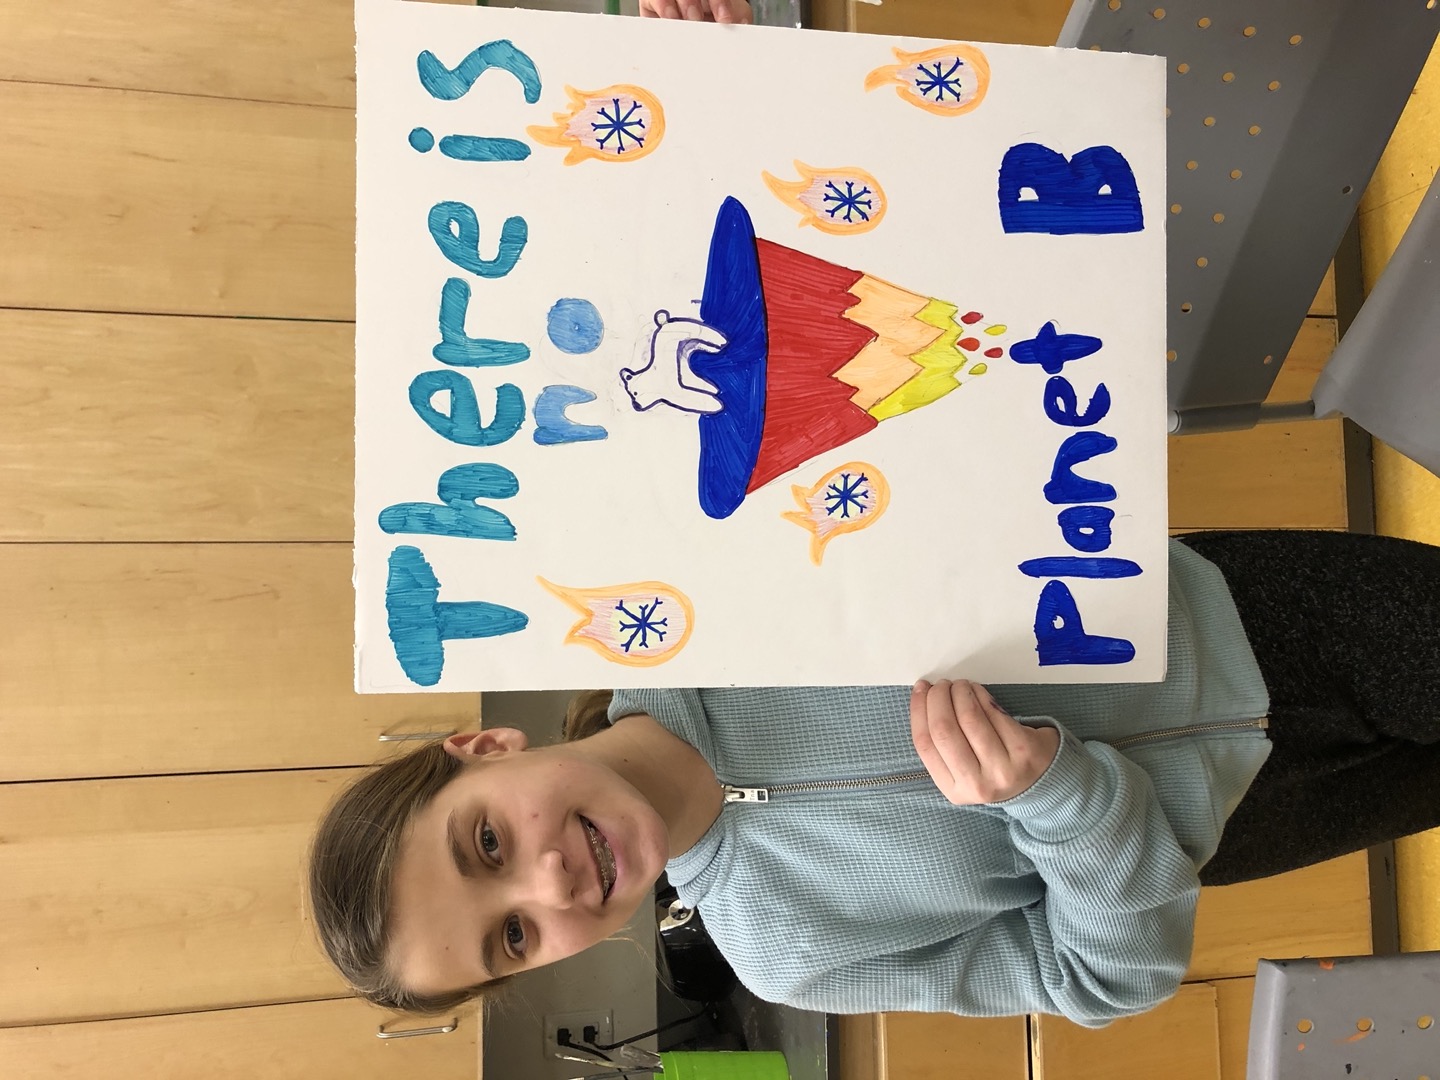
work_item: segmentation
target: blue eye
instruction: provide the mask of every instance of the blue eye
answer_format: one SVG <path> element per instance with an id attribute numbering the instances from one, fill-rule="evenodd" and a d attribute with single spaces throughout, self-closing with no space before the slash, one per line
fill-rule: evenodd
<path id="1" fill-rule="evenodd" d="M 518 958 L 523 956 L 525 951 L 525 934 L 518 917 L 512 916 L 505 922 L 504 933 L 506 946 L 508 951 Z"/>
<path id="2" fill-rule="evenodd" d="M 480 848 L 483 854 L 498 864 L 502 862 L 498 854 L 500 846 L 498 837 L 488 823 L 482 823 L 480 831 Z"/>

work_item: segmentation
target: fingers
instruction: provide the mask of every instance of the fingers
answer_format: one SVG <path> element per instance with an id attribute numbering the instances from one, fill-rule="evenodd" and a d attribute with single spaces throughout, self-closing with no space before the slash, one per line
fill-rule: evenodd
<path id="1" fill-rule="evenodd" d="M 982 689 L 967 680 L 958 680 L 948 684 L 948 693 L 958 724 L 982 767 L 993 767 L 1003 762 L 1008 756 L 1008 747 L 996 729 L 996 721 L 1004 715 L 997 711 L 992 716 L 992 707 L 998 710 L 986 690 L 982 699 Z"/>
<path id="2" fill-rule="evenodd" d="M 977 697 L 983 704 L 997 734 L 1010 756 L 1019 756 L 1028 746 L 1031 729 L 1015 720 L 1006 709 L 998 703 L 986 688 L 977 684 L 971 684 Z"/>
<path id="3" fill-rule="evenodd" d="M 1012 764 L 1014 775 L 1027 783 L 1013 792 L 1017 795 L 1047 770 L 1055 758 L 1060 746 L 1060 735 L 1057 729 L 1049 726 L 1027 726 L 1015 720 L 989 693 L 984 687 L 976 686 L 977 693 L 986 704 L 997 734 L 1004 744 L 1006 755 Z"/>
<path id="4" fill-rule="evenodd" d="M 1009 753 L 973 684 L 963 681 L 942 681 L 933 685 L 922 681 L 912 689 L 911 710 L 912 739 L 922 762 L 942 793 L 954 804 L 968 804 L 991 801 L 994 796 L 992 778 L 1008 774 Z"/>
<path id="5" fill-rule="evenodd" d="M 696 21 L 712 21 L 722 23 L 751 23 L 753 16 L 748 0 L 639 0 L 639 8 L 641 16 Z"/>
<path id="6" fill-rule="evenodd" d="M 939 787 L 952 800 L 972 786 L 980 771 L 980 763 L 957 717 L 952 698 L 950 684 L 943 682 L 934 685 L 918 684 L 912 692 L 911 716 L 913 740 L 924 764 Z"/>
<path id="7" fill-rule="evenodd" d="M 956 782 L 950 768 L 936 746 L 931 731 L 931 724 L 927 702 L 931 684 L 921 681 L 912 688 L 910 710 L 912 741 L 923 765 L 942 794 L 952 802 L 956 801 Z"/>
<path id="8" fill-rule="evenodd" d="M 1002 802 L 1028 789 L 1053 758 L 1059 743 L 1058 732 L 1051 728 L 1033 729 L 1017 723 L 994 699 L 985 688 L 964 680 L 932 684 L 922 681 L 913 686 L 910 704 L 912 739 L 923 764 L 944 796 L 957 805 Z"/>
<path id="9" fill-rule="evenodd" d="M 710 0 L 713 14 L 716 21 L 722 23 L 749 24 L 753 18 L 750 5 L 746 0 Z"/>

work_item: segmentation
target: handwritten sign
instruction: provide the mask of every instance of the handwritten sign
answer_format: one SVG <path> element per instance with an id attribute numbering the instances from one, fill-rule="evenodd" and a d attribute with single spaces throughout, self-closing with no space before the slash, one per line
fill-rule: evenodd
<path id="1" fill-rule="evenodd" d="M 1147 681 L 1163 676 L 1166 614 L 1163 68 L 1155 57 L 363 0 L 358 3 L 356 536 L 357 688 L 365 692 L 645 685 L 877 684 L 954 674 L 989 681 Z"/>

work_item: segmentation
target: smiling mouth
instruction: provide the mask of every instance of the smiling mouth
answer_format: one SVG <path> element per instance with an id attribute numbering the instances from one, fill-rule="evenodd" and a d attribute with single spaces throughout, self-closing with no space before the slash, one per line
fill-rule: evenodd
<path id="1" fill-rule="evenodd" d="M 616 867 L 613 853 L 606 838 L 588 819 L 580 814 L 579 818 L 586 832 L 599 875 L 602 891 L 602 903 L 607 900 L 614 886 L 616 878 Z"/>

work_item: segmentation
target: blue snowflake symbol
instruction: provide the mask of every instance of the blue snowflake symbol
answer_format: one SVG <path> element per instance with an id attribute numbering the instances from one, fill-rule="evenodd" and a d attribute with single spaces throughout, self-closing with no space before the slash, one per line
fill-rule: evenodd
<path id="1" fill-rule="evenodd" d="M 655 634 L 659 642 L 663 642 L 666 631 L 660 628 L 668 626 L 668 619 L 654 619 L 655 612 L 663 601 L 657 597 L 652 604 L 640 603 L 638 613 L 630 611 L 622 600 L 616 603 L 615 610 L 620 613 L 619 631 L 630 635 L 622 643 L 623 650 L 628 654 L 638 638 L 639 649 L 651 648 L 649 635 Z"/>
<path id="2" fill-rule="evenodd" d="M 857 216 L 862 221 L 870 221 L 870 213 L 873 209 L 873 199 L 871 189 L 862 183 L 856 191 L 857 183 L 846 179 L 844 192 L 834 181 L 827 181 L 823 199 L 826 214 L 833 219 L 843 214 L 845 223 L 853 222 Z"/>
<path id="3" fill-rule="evenodd" d="M 915 79 L 915 84 L 922 97 L 929 98 L 933 95 L 937 102 L 944 102 L 947 91 L 958 102 L 961 98 L 963 87 L 960 79 L 956 74 L 959 68 L 964 66 L 964 62 L 955 57 L 949 69 L 942 72 L 943 60 L 936 60 L 933 72 L 923 62 L 918 65 L 921 77 Z"/>
<path id="4" fill-rule="evenodd" d="M 850 518 L 852 510 L 858 515 L 863 513 L 869 508 L 865 503 L 871 496 L 871 490 L 865 486 L 868 482 L 867 476 L 862 473 L 857 476 L 847 473 L 842 473 L 838 482 L 828 485 L 824 495 L 827 516 L 832 516 L 838 513 L 843 520 Z"/>
<path id="5" fill-rule="evenodd" d="M 629 101 L 627 110 L 622 108 L 621 98 L 612 98 L 613 112 L 607 111 L 607 107 L 600 105 L 599 112 L 602 122 L 592 123 L 592 129 L 598 133 L 603 132 L 598 141 L 599 148 L 606 149 L 607 142 L 613 137 L 615 141 L 613 149 L 615 153 L 625 153 L 627 137 L 634 145 L 628 149 L 643 146 L 645 122 L 643 115 L 637 117 L 636 113 L 642 109 L 642 103 L 634 100 Z"/>

